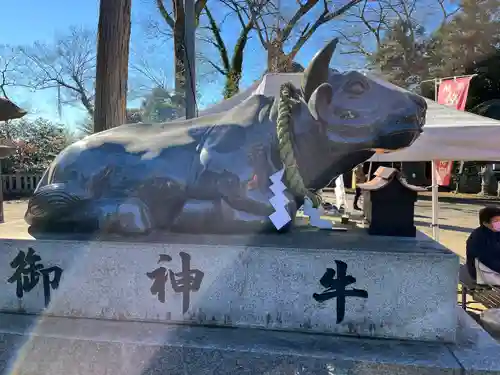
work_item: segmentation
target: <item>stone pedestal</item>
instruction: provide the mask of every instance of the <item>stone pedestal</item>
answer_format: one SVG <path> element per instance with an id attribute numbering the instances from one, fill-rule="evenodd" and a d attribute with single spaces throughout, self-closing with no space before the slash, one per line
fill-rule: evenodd
<path id="1" fill-rule="evenodd" d="M 233 327 L 254 327 L 277 330 L 315 332 L 371 337 L 453 342 L 456 335 L 456 287 L 458 280 L 458 257 L 435 242 L 404 239 L 382 238 L 337 233 L 300 231 L 291 235 L 264 235 L 253 238 L 220 236 L 172 236 L 141 242 L 46 240 L 29 241 L 7 240 L 0 241 L 0 280 L 4 280 L 0 293 L 0 311 L 7 312 L 45 313 L 54 316 L 96 318 Z M 39 260 L 33 267 L 39 267 L 36 286 L 29 275 L 16 275 L 16 269 L 31 267 L 29 258 Z"/>
<path id="2" fill-rule="evenodd" d="M 49 238 L 34 240 L 0 239 L 0 374 L 14 372 L 29 375 L 50 373 L 54 375 L 123 373 L 152 374 L 284 374 L 343 375 L 500 374 L 499 346 L 457 306 L 458 257 L 430 239 L 371 237 L 362 232 L 340 233 L 311 230 L 301 230 L 288 235 L 232 236 L 197 236 L 154 234 L 137 239 L 107 238 Z"/>

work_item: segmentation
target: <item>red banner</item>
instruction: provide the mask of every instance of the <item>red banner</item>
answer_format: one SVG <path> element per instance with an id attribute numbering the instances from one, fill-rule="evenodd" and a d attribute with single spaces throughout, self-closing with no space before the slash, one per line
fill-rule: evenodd
<path id="1" fill-rule="evenodd" d="M 471 77 L 466 77 L 464 78 L 459 78 L 442 81 L 439 87 L 438 94 L 438 98 L 437 103 L 453 107 L 458 110 L 463 111 L 465 108 Z"/>
<path id="2" fill-rule="evenodd" d="M 461 77 L 463 78 L 458 78 L 442 81 L 439 87 L 437 99 L 438 97 L 437 103 L 449 106 L 461 111 L 464 111 L 466 103 L 469 88 L 472 77 Z M 437 170 L 436 172 L 438 185 L 443 186 L 447 186 L 450 184 L 451 180 L 453 161 L 441 161 L 437 160 L 436 165 Z"/>
<path id="3" fill-rule="evenodd" d="M 453 161 L 441 161 L 437 160 L 435 165 L 436 169 L 436 176 L 437 184 L 440 186 L 447 186 L 450 184 L 451 180 L 452 173 Z"/>

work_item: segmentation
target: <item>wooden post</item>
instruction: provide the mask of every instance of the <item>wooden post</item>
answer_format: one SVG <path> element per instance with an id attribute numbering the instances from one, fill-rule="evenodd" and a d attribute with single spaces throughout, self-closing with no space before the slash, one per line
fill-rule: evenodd
<path id="1" fill-rule="evenodd" d="M 184 42 L 185 46 L 185 86 L 186 119 L 197 117 L 196 110 L 196 69 L 195 40 L 196 25 L 195 18 L 195 0 L 184 0 L 185 22 L 185 30 L 184 34 L 185 38 Z"/>
<path id="2" fill-rule="evenodd" d="M 99 17 L 96 74 L 96 88 L 94 122 L 94 133 L 118 126 L 126 122 L 127 87 L 128 75 L 129 47 L 131 24 L 131 0 L 101 0 Z"/>

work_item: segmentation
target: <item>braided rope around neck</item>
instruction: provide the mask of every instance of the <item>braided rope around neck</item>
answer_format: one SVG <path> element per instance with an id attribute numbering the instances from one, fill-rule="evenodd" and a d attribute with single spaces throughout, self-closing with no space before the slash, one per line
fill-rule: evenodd
<path id="1" fill-rule="evenodd" d="M 280 92 L 278 105 L 277 134 L 280 157 L 284 165 L 285 171 L 284 175 L 285 183 L 292 193 L 297 196 L 306 197 L 310 199 L 314 208 L 320 207 L 321 202 L 321 198 L 316 194 L 307 188 L 301 175 L 298 167 L 294 153 L 292 139 L 292 110 L 295 99 L 293 97 L 296 90 L 290 82 L 289 82 L 283 84 L 280 88 Z"/>

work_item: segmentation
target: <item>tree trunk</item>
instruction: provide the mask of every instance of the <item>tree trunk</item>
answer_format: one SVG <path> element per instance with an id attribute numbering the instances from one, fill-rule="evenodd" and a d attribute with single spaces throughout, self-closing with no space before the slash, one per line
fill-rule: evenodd
<path id="1" fill-rule="evenodd" d="M 130 35 L 131 25 L 131 0 L 101 0 L 98 30 L 97 63 L 96 68 L 96 88 L 94 122 L 94 132 L 102 131 L 126 123 L 126 113 Z"/>
<path id="2" fill-rule="evenodd" d="M 241 72 L 235 71 L 236 70 L 232 70 L 226 75 L 225 86 L 223 92 L 225 100 L 226 99 L 228 99 L 235 95 L 239 92 L 239 86 L 241 78 Z"/>
<path id="3" fill-rule="evenodd" d="M 293 62 L 289 55 L 284 52 L 282 47 L 277 43 L 271 43 L 267 50 L 268 58 L 268 73 L 290 73 L 294 71 L 293 66 Z"/>
<path id="4" fill-rule="evenodd" d="M 295 73 L 303 70 L 300 64 L 294 62 L 297 53 L 308 38 L 306 38 L 302 44 L 299 43 L 295 45 L 291 52 L 287 54 L 284 50 L 284 44 L 287 37 L 282 37 L 283 30 L 277 30 L 278 35 L 266 45 L 267 57 L 267 73 Z"/>
<path id="5" fill-rule="evenodd" d="M 175 95 L 173 99 L 175 105 L 185 108 L 186 92 L 186 81 L 185 56 L 185 16 L 182 4 L 179 4 L 178 13 L 175 20 L 173 33 L 174 47 L 175 71 Z"/>

